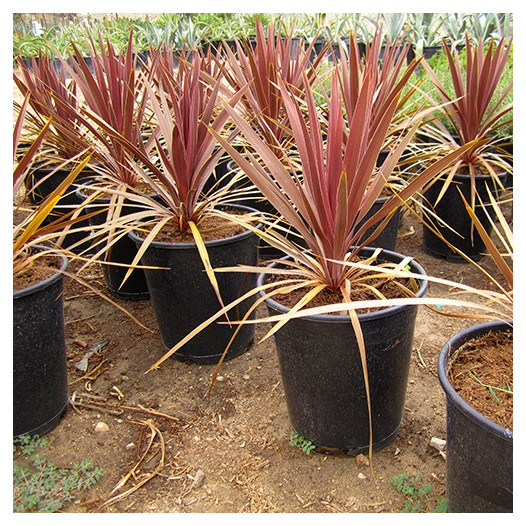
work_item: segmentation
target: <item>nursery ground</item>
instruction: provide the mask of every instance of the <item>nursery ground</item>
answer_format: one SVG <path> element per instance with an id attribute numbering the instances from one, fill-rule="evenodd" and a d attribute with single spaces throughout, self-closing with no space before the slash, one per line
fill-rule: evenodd
<path id="1" fill-rule="evenodd" d="M 443 454 L 429 444 L 433 437 L 445 439 L 445 400 L 436 375 L 436 359 L 443 344 L 460 329 L 473 324 L 472 320 L 446 318 L 420 306 L 415 332 L 404 418 L 396 441 L 374 455 L 375 479 L 363 458 L 305 452 L 290 444 L 291 430 L 273 341 L 255 342 L 246 353 L 224 364 L 210 398 L 207 394 L 213 366 L 183 363 L 171 358 L 151 373 L 144 373 L 164 352 L 150 301 L 133 302 L 113 299 L 152 331 L 140 327 L 120 310 L 72 280 L 66 281 L 66 329 L 71 405 L 58 426 L 45 436 L 49 442 L 43 453 L 60 468 L 88 458 L 104 471 L 100 482 L 64 509 L 68 512 L 337 512 L 402 512 L 406 500 L 389 482 L 401 474 L 422 475 L 422 484 L 429 484 L 433 490 L 419 500 L 423 511 L 433 511 L 445 494 L 445 463 Z M 450 263 L 427 255 L 421 248 L 421 229 L 408 214 L 403 216 L 396 250 L 419 259 L 429 274 L 483 287 L 483 277 L 467 264 Z M 91 268 L 82 277 L 105 292 L 101 269 Z M 74 366 L 95 346 L 105 343 L 100 351 L 88 358 L 86 373 Z M 482 264 L 494 273 L 489 257 Z M 440 287 L 431 287 L 429 294 L 444 292 Z M 265 329 L 262 325 L 256 331 L 258 341 Z M 112 493 L 125 476 L 129 479 Z"/>

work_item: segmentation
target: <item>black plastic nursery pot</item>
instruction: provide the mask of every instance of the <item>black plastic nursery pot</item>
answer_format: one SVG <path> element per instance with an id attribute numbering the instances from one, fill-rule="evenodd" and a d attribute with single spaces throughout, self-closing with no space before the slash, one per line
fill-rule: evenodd
<path id="1" fill-rule="evenodd" d="M 348 315 L 331 315 L 310 316 L 290 320 L 274 335 L 290 421 L 295 431 L 323 451 L 331 451 L 354 455 L 369 452 L 369 418 L 363 373 L 357 341 Z M 373 449 L 378 450 L 386 446 L 396 438 L 403 417 L 417 305 L 403 305 L 358 315 L 365 341 L 372 408 L 373 434 Z M 415 261 L 411 261 L 411 271 L 421 275 L 416 293 L 421 298 L 427 289 L 424 269 Z M 270 315 L 285 313 L 290 309 L 269 298 L 265 300 Z M 405 257 L 392 251 L 382 250 L 379 261 L 399 262 Z M 365 256 L 371 255 L 375 249 L 367 247 L 360 252 Z M 264 273 L 258 279 L 258 287 L 266 281 Z"/>
<path id="2" fill-rule="evenodd" d="M 54 275 L 35 285 L 13 292 L 13 437 L 25 434 L 42 435 L 54 428 L 67 408 L 68 400 L 67 365 L 65 346 L 64 312 L 63 303 L 63 275 L 58 271 Z M 66 271 L 68 264 L 66 257 L 62 257 L 61 271 Z M 46 247 L 37 247 L 42 250 Z"/>
<path id="3" fill-rule="evenodd" d="M 129 265 L 133 262 L 137 254 L 136 244 L 127 236 L 123 236 L 110 247 L 104 255 L 104 259 L 108 264 L 102 263 L 102 270 L 108 290 L 113 295 L 122 299 L 134 301 L 147 300 L 150 296 L 144 270 L 140 268 L 133 269 L 128 278 L 123 284 L 124 279 L 129 269 Z M 89 222 L 93 226 L 102 224 L 106 221 L 108 208 L 111 198 L 101 197 L 94 200 L 92 205 L 90 204 L 88 212 L 95 212 L 100 208 L 101 212 L 89 218 Z M 122 215 L 132 214 L 140 210 L 139 206 L 125 200 L 121 210 Z M 76 193 L 87 198 L 85 194 L 79 189 Z M 110 264 L 115 263 L 128 266 L 119 266 Z"/>
<path id="4" fill-rule="evenodd" d="M 375 239 L 367 243 L 368 246 L 384 248 L 395 252 L 400 222 L 401 211 L 400 207 L 398 207 L 390 219 Z M 380 197 L 375 202 L 360 224 L 362 224 L 379 210 L 389 198 L 387 197 Z M 361 239 L 365 242 L 369 236 L 373 233 L 378 224 L 378 223 L 368 229 Z"/>
<path id="5" fill-rule="evenodd" d="M 438 377 L 446 396 L 447 420 L 446 453 L 446 492 L 449 512 L 458 513 L 513 512 L 513 432 L 493 422 L 476 411 L 455 391 L 448 378 L 449 362 L 457 350 L 470 340 L 483 336 L 491 331 L 513 331 L 513 326 L 503 322 L 489 322 L 472 327 L 457 334 L 446 343 L 440 353 L 437 365 Z"/>
<path id="6" fill-rule="evenodd" d="M 143 265 L 160 268 L 145 269 L 146 278 L 163 343 L 167 351 L 200 324 L 218 312 L 221 306 L 207 276 L 196 243 L 176 243 L 152 242 L 145 251 L 141 261 Z M 173 355 L 177 360 L 206 364 L 218 363 L 237 327 L 223 323 L 228 320 L 223 316 L 198 334 Z M 247 265 L 254 266 L 258 263 L 257 236 L 250 230 L 227 238 L 204 242 L 213 268 Z M 229 304 L 254 288 L 256 283 L 256 276 L 252 273 L 216 273 L 219 288 L 224 304 Z M 254 325 L 242 325 L 224 360 L 228 360 L 244 353 L 250 346 L 254 337 Z M 252 296 L 227 313 L 230 320 L 241 320 L 255 300 Z M 144 240 L 134 232 L 130 232 L 130 236 L 138 250 Z M 238 205 L 224 205 L 230 209 L 253 212 L 256 210 Z"/>
<path id="7" fill-rule="evenodd" d="M 217 163 L 213 172 L 203 187 L 203 193 L 208 193 L 212 188 L 217 189 L 223 188 L 225 186 L 230 182 L 233 176 L 233 172 L 232 171 L 236 166 L 230 155 L 224 152 Z M 235 146 L 235 149 L 241 152 L 245 151 L 244 150 L 243 146 Z"/>
<path id="8" fill-rule="evenodd" d="M 460 195 L 461 192 L 467 202 L 471 204 L 471 179 L 470 175 L 456 174 L 438 203 L 436 201 L 444 184 L 443 180 L 439 179 L 423 193 L 423 204 L 434 212 L 441 221 L 426 212 L 426 220 L 452 245 L 475 261 L 480 260 L 486 251 L 485 245 L 473 224 Z M 492 195 L 497 197 L 501 190 L 490 175 L 475 175 L 475 185 L 478 196 L 475 214 L 489 234 L 492 230 L 492 226 L 487 214 L 494 219 L 495 215 L 490 204 L 488 188 Z M 423 224 L 423 247 L 429 254 L 454 262 L 465 262 L 466 260 L 451 248 L 430 229 Z M 506 174 L 502 174 L 498 177 L 504 185 Z"/>
<path id="9" fill-rule="evenodd" d="M 53 173 L 54 168 L 40 167 L 32 171 L 29 176 L 28 185 L 28 199 L 31 204 L 37 205 L 44 201 L 59 185 L 71 172 L 71 170 L 58 170 Z M 49 223 L 79 207 L 83 201 L 82 197 L 76 191 L 79 184 L 85 184 L 96 176 L 96 173 L 89 169 L 85 168 L 76 178 L 74 182 L 68 187 L 46 220 Z M 77 243 L 79 243 L 78 247 L 71 248 L 72 252 L 79 253 L 89 248 L 89 232 L 86 231 L 68 233 L 62 243 L 63 247 L 68 249 Z M 76 222 L 71 228 L 75 229 L 89 227 L 89 223 L 87 219 Z M 85 243 L 79 242 L 86 239 Z"/>

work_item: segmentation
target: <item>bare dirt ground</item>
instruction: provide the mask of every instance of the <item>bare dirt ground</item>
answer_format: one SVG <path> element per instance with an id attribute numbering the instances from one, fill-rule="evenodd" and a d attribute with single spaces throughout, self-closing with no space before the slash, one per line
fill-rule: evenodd
<path id="1" fill-rule="evenodd" d="M 431 437 L 445 438 L 445 400 L 436 376 L 436 359 L 443 344 L 460 329 L 475 322 L 447 318 L 420 307 L 416 327 L 404 419 L 397 440 L 374 455 L 375 479 L 368 466 L 349 456 L 306 453 L 290 444 L 291 431 L 273 340 L 255 344 L 244 354 L 224 364 L 211 397 L 206 397 L 213 366 L 189 364 L 170 359 L 157 370 L 143 374 L 164 353 L 150 301 L 117 301 L 153 331 L 147 332 L 118 309 L 69 279 L 65 291 L 66 329 L 71 405 L 59 425 L 46 436 L 49 442 L 43 453 L 58 466 L 70 466 L 83 459 L 91 459 L 104 473 L 99 483 L 65 508 L 65 512 L 224 512 L 373 513 L 402 511 L 406 499 L 390 485 L 390 479 L 403 473 L 418 475 L 433 488 L 422 503 L 422 511 L 433 511 L 444 494 L 445 460 L 430 444 Z M 429 256 L 421 249 L 421 229 L 408 214 L 403 216 L 397 250 L 420 260 L 430 274 L 484 287 L 483 278 L 469 265 L 450 263 Z M 87 374 L 74 367 L 91 347 L 109 339 L 107 345 L 89 359 Z M 92 267 L 83 277 L 105 292 L 101 270 Z M 129 480 L 112 493 L 122 479 L 129 474 Z M 488 257 L 482 265 L 495 272 Z M 428 294 L 440 294 L 440 288 L 433 286 Z M 262 335 L 265 327 L 257 327 L 257 337 Z"/>

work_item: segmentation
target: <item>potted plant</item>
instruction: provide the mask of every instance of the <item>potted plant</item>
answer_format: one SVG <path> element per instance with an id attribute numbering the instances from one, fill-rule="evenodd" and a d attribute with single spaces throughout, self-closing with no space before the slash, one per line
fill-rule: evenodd
<path id="1" fill-rule="evenodd" d="M 82 257 L 62 248 L 61 239 L 69 232 L 85 232 L 87 227 L 83 225 L 80 217 L 73 211 L 55 216 L 50 222 L 46 219 L 67 190 L 89 162 L 91 158 L 82 151 L 83 160 L 79 162 L 77 157 L 58 165 L 57 170 L 65 171 L 69 163 L 73 168 L 69 173 L 47 197 L 37 205 L 28 205 L 24 195 L 24 180 L 50 125 L 48 121 L 20 161 L 15 166 L 13 176 L 13 433 L 14 437 L 26 434 L 44 434 L 57 425 L 68 404 L 68 390 L 64 319 L 63 279 L 65 275 L 75 279 L 127 314 L 142 327 L 147 328 L 124 309 L 117 305 L 77 276 L 67 271 L 70 259 Z M 28 102 L 28 95 L 21 107 L 14 132 L 13 154 L 14 155 Z M 100 229 L 99 234 L 105 237 L 104 229 Z"/>
<path id="2" fill-rule="evenodd" d="M 85 145 L 95 151 L 99 162 L 97 166 L 98 177 L 78 189 L 77 193 L 83 200 L 89 198 L 86 209 L 98 211 L 91 221 L 96 226 L 108 220 L 109 209 L 113 219 L 135 211 L 133 204 L 124 198 L 119 200 L 111 190 L 117 188 L 125 189 L 128 193 L 141 191 L 149 188 L 133 168 L 133 162 L 122 143 L 104 129 L 104 125 L 131 143 L 147 152 L 153 144 L 153 138 L 146 130 L 150 118 L 146 104 L 146 85 L 151 74 L 149 68 L 137 68 L 138 57 L 133 50 L 133 31 L 130 31 L 126 53 L 119 56 L 110 41 L 104 42 L 100 33 L 98 47 L 90 33 L 89 38 L 93 70 L 90 69 L 78 47 L 72 42 L 73 52 L 68 63 L 63 59 L 63 66 L 75 82 L 83 98 L 83 104 L 77 109 L 77 116 L 88 131 L 82 136 Z M 124 235 L 119 238 L 107 238 L 107 246 L 97 245 L 97 255 L 101 256 L 102 267 L 108 290 L 113 294 L 129 300 L 147 299 L 149 294 L 143 270 L 136 268 L 125 286 L 121 286 L 128 267 L 136 255 L 135 245 Z"/>
<path id="3" fill-rule="evenodd" d="M 236 40 L 237 53 L 225 48 L 224 60 L 217 60 L 217 65 L 222 71 L 226 82 L 233 94 L 244 88 L 245 93 L 239 104 L 255 128 L 264 140 L 275 149 L 278 156 L 285 150 L 290 148 L 290 136 L 287 129 L 287 116 L 283 109 L 283 103 L 276 85 L 278 76 L 282 77 L 292 90 L 302 90 L 305 82 L 312 83 L 316 77 L 316 72 L 323 57 L 317 57 L 312 63 L 309 58 L 312 50 L 312 43 L 306 47 L 306 51 L 295 54 L 291 52 L 294 45 L 295 28 L 293 26 L 288 34 L 279 34 L 275 24 L 271 23 L 266 31 L 260 18 L 256 16 L 255 23 L 256 32 L 254 46 L 249 46 L 241 39 Z M 303 44 L 299 44 L 298 49 L 303 50 Z"/>
<path id="4" fill-rule="evenodd" d="M 175 73 L 171 67 L 157 69 L 155 83 L 147 85 L 147 93 L 157 125 L 154 131 L 157 161 L 121 136 L 114 135 L 137 160 L 134 164 L 137 174 L 149 184 L 157 199 L 139 195 L 132 197 L 139 210 L 126 218 L 131 240 L 136 244 L 137 254 L 131 264 L 131 269 L 139 264 L 143 267 L 164 346 L 169 349 L 187 333 L 221 306 L 223 302 L 231 302 L 255 285 L 255 278 L 236 274 L 217 277 L 211 268 L 222 263 L 256 265 L 258 260 L 257 239 L 254 233 L 240 225 L 240 214 L 254 218 L 257 211 L 226 202 L 233 197 L 228 186 L 204 196 L 202 190 L 222 153 L 209 129 L 221 132 L 230 114 L 221 107 L 219 97 L 222 75 L 219 69 L 214 70 L 211 56 L 194 53 L 191 61 L 181 59 Z M 178 359 L 202 363 L 216 362 L 234 332 L 233 328 L 218 324 L 177 354 Z M 229 359 L 247 350 L 253 338 L 254 328 L 247 327 L 236 337 Z M 241 306 L 236 316 L 243 317 L 248 306 Z M 230 103 L 234 104 L 244 95 L 241 90 Z"/>
<path id="5" fill-rule="evenodd" d="M 236 125 L 258 155 L 238 153 L 216 130 L 211 132 L 287 222 L 300 233 L 309 248 L 301 247 L 275 230 L 261 230 L 258 235 L 289 255 L 265 267 L 218 268 L 216 272 L 252 272 L 259 274 L 258 287 L 225 307 L 192 331 L 152 366 L 152 370 L 239 303 L 259 293 L 251 309 L 237 326 L 271 321 L 272 328 L 265 337 L 275 335 L 289 415 L 295 431 L 318 446 L 354 454 L 384 447 L 395 438 L 402 418 L 416 308 L 426 290 L 427 278 L 421 266 L 411 258 L 378 248 L 364 248 L 370 239 L 359 242 L 369 227 L 385 219 L 394 209 L 433 177 L 460 153 L 455 151 L 428 168 L 396 195 L 387 200 L 379 211 L 362 225 L 358 226 L 381 192 L 388 177 L 415 131 L 418 121 L 407 128 L 378 172 L 375 166 L 397 107 L 399 94 L 394 95 L 383 116 L 373 121 L 374 84 L 370 73 L 366 73 L 353 113 L 349 115 L 343 109 L 341 83 L 336 69 L 332 79 L 327 128 L 327 141 L 325 145 L 318 111 L 310 85 L 305 81 L 305 100 L 298 101 L 279 77 L 278 84 L 300 159 L 301 177 L 287 166 L 234 108 L 226 107 Z M 250 320 L 249 315 L 261 304 L 267 304 L 270 317 Z M 408 280 L 395 286 L 393 298 L 381 284 L 391 283 L 394 277 Z M 367 291 L 372 294 L 364 297 L 354 294 Z"/>
<path id="6" fill-rule="evenodd" d="M 78 95 L 75 83 L 67 80 L 64 68 L 57 68 L 54 60 L 50 58 L 49 54 L 40 52 L 37 59 L 33 58 L 29 66 L 17 56 L 17 62 L 20 73 L 13 72 L 13 79 L 22 96 L 30 95 L 29 104 L 31 110 L 25 112 L 25 126 L 33 135 L 38 135 L 40 131 L 51 118 L 51 124 L 44 138 L 42 149 L 26 177 L 25 184 L 28 189 L 27 196 L 31 203 L 36 204 L 42 202 L 72 170 L 56 168 L 66 160 L 75 158 L 87 147 L 81 138 L 85 130 L 77 115 L 78 103 Z M 66 191 L 51 214 L 46 218 L 48 222 L 60 215 L 79 208 L 79 201 L 75 192 L 77 184 L 95 176 L 94 168 L 88 164 L 79 175 L 78 179 Z M 68 249 L 79 253 L 89 248 L 89 243 L 83 242 L 90 232 L 81 230 L 77 233 L 68 235 L 63 242 Z"/>
<path id="7" fill-rule="evenodd" d="M 296 44 L 294 25 L 290 28 L 288 33 L 281 34 L 275 23 L 269 23 L 266 30 L 261 19 L 256 16 L 255 23 L 256 34 L 254 45 L 250 46 L 242 40 L 236 40 L 237 52 L 225 48 L 224 59 L 218 58 L 217 65 L 222 71 L 226 82 L 231 91 L 229 95 L 244 90 L 244 95 L 238 104 L 255 130 L 275 151 L 277 156 L 293 163 L 294 156 L 284 156 L 285 152 L 294 147 L 290 132 L 288 120 L 277 85 L 277 77 L 283 78 L 292 91 L 301 91 L 305 83 L 313 83 L 316 77 L 316 72 L 320 65 L 323 57 L 319 55 L 311 62 L 310 58 L 314 44 L 305 45 L 302 38 Z M 268 202 L 260 191 L 251 191 L 247 188 L 247 199 L 241 203 L 267 213 L 280 217 L 276 210 Z M 262 240 L 260 249 L 263 257 L 273 257 L 278 254 Z M 237 167 L 234 162 L 227 167 L 233 174 Z M 248 181 L 246 177 L 238 183 L 247 185 Z M 250 150 L 252 145 L 240 143 Z M 295 45 L 298 53 L 292 52 Z"/>
<path id="8" fill-rule="evenodd" d="M 340 61 L 341 77 L 341 87 L 344 92 L 343 99 L 346 105 L 346 110 L 349 115 L 353 115 L 366 74 L 370 76 L 367 82 L 372 82 L 377 92 L 372 103 L 373 125 L 370 130 L 375 131 L 374 121 L 384 115 L 387 107 L 392 103 L 394 96 L 400 100 L 377 161 L 378 170 L 382 166 L 391 148 L 396 142 L 398 133 L 404 126 L 412 110 L 405 110 L 405 105 L 417 88 L 408 87 L 412 75 L 418 66 L 420 60 L 414 60 L 407 65 L 405 59 L 410 45 L 396 39 L 383 49 L 383 58 L 381 58 L 383 35 L 379 30 L 367 44 L 364 56 L 362 59 L 357 37 L 351 33 L 348 42 L 348 58 Z M 395 251 L 401 211 L 399 206 L 375 239 L 370 241 L 369 246 L 378 246 Z M 402 177 L 399 169 L 397 173 L 393 172 L 386 183 L 383 191 L 363 221 L 379 209 L 397 187 L 403 186 L 407 177 Z M 377 225 L 373 225 L 365 235 L 369 237 Z M 341 55 L 346 56 L 342 48 Z"/>
<path id="9" fill-rule="evenodd" d="M 62 195 L 89 160 L 84 160 L 35 209 L 27 209 L 19 204 L 22 199 L 23 180 L 27 173 L 50 125 L 48 120 L 30 148 L 14 168 L 13 177 L 13 378 L 13 437 L 28 433 L 42 435 L 54 427 L 67 407 L 68 399 L 62 292 L 63 274 L 67 270 L 68 261 L 61 250 L 49 245 L 65 227 L 75 222 L 70 217 L 60 216 L 48 225 L 44 221 Z M 27 95 L 17 119 L 14 131 L 13 154 L 18 143 L 28 101 Z"/>
<path id="10" fill-rule="evenodd" d="M 473 326 L 455 335 L 445 344 L 440 353 L 437 365 L 438 377 L 446 397 L 447 414 L 446 467 L 446 491 L 449 512 L 513 512 L 513 272 L 512 268 L 513 248 L 512 233 L 501 208 L 494 198 L 490 197 L 496 220 L 491 222 L 493 231 L 498 235 L 492 237 L 466 201 L 465 206 L 485 244 L 503 279 L 490 275 L 472 259 L 466 258 L 475 268 L 484 274 L 501 294 L 499 305 L 502 314 L 499 320 Z"/>
<path id="11" fill-rule="evenodd" d="M 461 193 L 473 207 L 478 195 L 480 205 L 476 208 L 479 219 L 489 228 L 488 218 L 484 210 L 484 203 L 489 203 L 489 194 L 498 195 L 504 187 L 507 173 L 511 170 L 511 166 L 495 147 L 498 141 L 497 130 L 508 125 L 507 117 L 513 104 L 501 105 L 513 86 L 512 82 L 498 93 L 499 81 L 505 68 L 511 48 L 503 38 L 495 48 L 493 42 L 486 48 L 481 39 L 474 47 L 466 34 L 465 41 L 467 59 L 466 68 L 462 67 L 458 53 L 444 45 L 455 95 L 450 94 L 429 65 L 424 61 L 424 67 L 437 90 L 438 96 L 445 105 L 441 116 L 448 121 L 449 127 L 443 124 L 440 119 L 435 119 L 426 131 L 436 146 L 435 151 L 450 151 L 478 138 L 478 143 L 468 150 L 436 180 L 424 190 L 422 202 L 422 211 L 424 219 L 423 243 L 426 251 L 436 256 L 459 261 L 464 260 L 444 242 L 444 238 L 472 259 L 481 259 L 484 245 L 462 203 Z"/>
<path id="12" fill-rule="evenodd" d="M 444 39 L 450 48 L 460 50 L 463 46 L 465 37 L 469 24 L 468 13 L 446 13 L 443 25 L 447 36 Z"/>
<path id="13" fill-rule="evenodd" d="M 408 31 L 412 46 L 412 52 L 418 56 L 422 56 L 427 60 L 442 49 L 443 26 L 445 18 L 445 14 L 435 13 L 408 13 Z"/>

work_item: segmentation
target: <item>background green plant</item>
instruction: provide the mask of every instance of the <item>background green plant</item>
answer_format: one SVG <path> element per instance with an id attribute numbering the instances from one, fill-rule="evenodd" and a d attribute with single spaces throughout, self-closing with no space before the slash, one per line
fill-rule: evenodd
<path id="1" fill-rule="evenodd" d="M 412 39 L 418 33 L 420 39 L 424 38 L 420 21 L 403 13 L 376 14 L 340 13 L 330 18 L 327 13 L 166 13 L 135 18 L 121 15 L 107 15 L 101 18 L 96 18 L 89 15 L 80 17 L 73 13 L 53 13 L 31 17 L 22 13 L 13 13 L 13 52 L 24 57 L 38 56 L 38 49 L 57 49 L 60 53 L 68 55 L 71 39 L 82 49 L 86 50 L 85 37 L 87 30 L 96 33 L 100 31 L 104 38 L 108 38 L 117 50 L 126 45 L 129 30 L 133 27 L 135 32 L 135 48 L 139 51 L 154 47 L 163 42 L 170 42 L 175 46 L 182 42 L 193 47 L 211 40 L 230 39 L 232 35 L 248 38 L 255 35 L 255 20 L 258 16 L 266 27 L 275 19 L 285 28 L 290 27 L 293 20 L 298 30 L 298 34 L 309 40 L 320 30 L 320 35 L 332 41 L 339 37 L 348 37 L 350 31 L 356 33 L 360 42 L 371 38 L 376 26 L 383 25 L 385 34 L 399 35 L 403 28 Z M 452 45 L 461 42 L 466 31 L 475 39 L 481 34 L 485 40 L 492 38 L 498 40 L 503 37 L 510 38 L 513 22 L 511 13 L 443 13 L 444 20 L 433 34 L 433 40 L 437 40 L 439 35 L 445 36 Z M 31 24 L 32 20 L 39 22 L 43 29 L 43 36 L 35 36 Z M 438 19 L 435 15 L 433 24 Z"/>
<path id="2" fill-rule="evenodd" d="M 13 512 L 55 512 L 63 508 L 64 504 L 75 499 L 77 493 L 86 490 L 98 482 L 102 474 L 102 470 L 94 465 L 90 460 L 84 459 L 69 468 L 59 468 L 43 456 L 40 450 L 47 445 L 47 439 L 34 436 L 24 435 L 15 441 L 14 446 L 13 479 Z"/>

